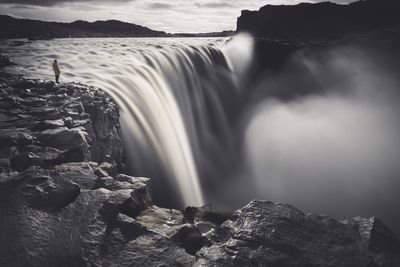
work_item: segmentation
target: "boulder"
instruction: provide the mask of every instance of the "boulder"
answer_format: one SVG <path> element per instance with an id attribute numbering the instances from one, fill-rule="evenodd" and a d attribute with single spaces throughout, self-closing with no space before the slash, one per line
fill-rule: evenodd
<path id="1" fill-rule="evenodd" d="M 112 163 L 104 162 L 95 168 L 95 174 L 96 174 L 101 177 L 114 176 L 116 176 L 118 172 L 118 166 L 116 163 Z"/>
<path id="2" fill-rule="evenodd" d="M 10 159 L 11 167 L 13 169 L 19 171 L 23 171 L 27 169 L 32 166 L 39 166 L 41 162 L 40 157 L 35 154 L 32 152 L 27 152 L 29 153 L 24 153 L 18 154 Z"/>
<path id="3" fill-rule="evenodd" d="M 25 171 L 8 177 L 0 184 L 0 191 L 6 200 L 9 198 L 16 200 L 16 202 L 22 201 L 25 205 L 35 209 L 42 210 L 48 212 L 55 212 L 66 206 L 77 198 L 80 193 L 80 189 L 79 185 L 69 180 L 59 176 L 55 176 L 51 171 L 44 170 L 39 167 L 32 167 Z"/>
<path id="4" fill-rule="evenodd" d="M 35 131 L 40 131 L 48 129 L 52 129 L 57 128 L 64 127 L 65 124 L 63 120 L 61 119 L 57 119 L 59 120 L 47 120 L 41 121 L 30 130 Z"/>
<path id="5" fill-rule="evenodd" d="M 1 210 L 7 214 L 6 219 L 0 217 L 0 233 L 15 233 L 11 236 L 0 234 L 0 266 L 102 266 L 102 257 L 104 246 L 104 241 L 110 226 L 118 214 L 121 206 L 131 198 L 131 190 L 113 192 L 103 189 L 91 191 L 84 191 L 74 201 L 57 212 L 49 212 L 17 201 L 17 196 L 13 194 L 12 201 L 3 201 L 0 205 Z"/>
<path id="6" fill-rule="evenodd" d="M 74 163 L 67 163 L 55 166 L 53 172 L 60 176 L 64 179 L 70 180 L 78 184 L 82 189 L 89 190 L 94 189 L 98 178 L 94 173 L 92 168 L 89 163 L 83 162 L 78 162 Z"/>
<path id="7" fill-rule="evenodd" d="M 105 266 L 114 266 L 116 267 L 123 266 L 192 266 L 195 262 L 195 257 L 187 253 L 184 248 L 179 247 L 176 243 L 169 239 L 156 233 L 146 232 L 146 234 L 140 234 L 140 232 L 144 230 L 135 231 L 138 227 L 134 221 L 123 221 L 119 220 L 107 240 L 107 246 L 105 251 L 104 260 Z"/>
<path id="8" fill-rule="evenodd" d="M 49 129 L 45 130 L 36 135 L 36 137 L 41 144 L 44 145 L 60 149 L 67 149 L 76 146 L 83 145 L 88 146 L 86 137 L 85 132 L 80 129 L 76 130 L 71 130 L 64 127 L 59 127 L 61 128 Z"/>
<path id="9" fill-rule="evenodd" d="M 391 231 L 378 221 L 374 219 L 354 219 L 345 221 L 326 216 L 306 214 L 289 205 L 256 200 L 234 213 L 231 219 L 221 225 L 210 238 L 212 245 L 202 248 L 198 254 L 199 259 L 195 266 L 400 266 L 400 242 Z M 372 246 L 373 240 L 377 240 L 377 247 Z"/>
<path id="10" fill-rule="evenodd" d="M 16 129 L 6 129 L 2 128 L 0 131 L 0 147 L 21 146 L 31 145 L 35 143 L 35 139 L 33 136 L 23 132 L 23 131 Z"/>

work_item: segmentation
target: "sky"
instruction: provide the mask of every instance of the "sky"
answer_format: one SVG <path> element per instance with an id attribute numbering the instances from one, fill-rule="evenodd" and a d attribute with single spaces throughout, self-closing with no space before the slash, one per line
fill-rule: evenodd
<path id="1" fill-rule="evenodd" d="M 159 0 L 0 0 L 0 14 L 5 14 L 20 18 L 25 18 L 64 22 L 69 22 L 77 20 L 83 20 L 90 21 L 115 19 L 137 24 L 151 28 L 155 30 L 160 30 L 172 33 L 183 32 L 213 32 L 225 30 L 235 30 L 236 26 L 236 20 L 242 9 L 256 10 L 267 4 L 296 4 L 302 2 L 321 2 L 324 0 L 211 0 L 177 0 L 173 1 Z M 343 4 L 355 1 L 353 0 L 330 0 L 333 2 Z"/>

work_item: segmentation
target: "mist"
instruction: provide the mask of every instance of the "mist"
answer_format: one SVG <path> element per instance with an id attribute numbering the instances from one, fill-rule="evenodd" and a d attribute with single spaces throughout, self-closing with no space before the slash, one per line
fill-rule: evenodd
<path id="1" fill-rule="evenodd" d="M 304 211 L 338 216 L 377 216 L 400 234 L 399 200 L 400 176 L 400 97 L 399 93 L 400 81 L 397 62 L 386 55 L 371 49 L 351 46 L 344 47 L 320 51 L 303 50 L 293 55 L 284 68 L 276 73 L 268 72 L 256 87 L 254 101 L 245 116 L 243 143 L 246 187 L 240 181 L 234 191 L 239 192 L 243 188 L 254 193 L 258 198 L 293 204 Z M 248 200 L 247 193 L 242 195 Z"/>

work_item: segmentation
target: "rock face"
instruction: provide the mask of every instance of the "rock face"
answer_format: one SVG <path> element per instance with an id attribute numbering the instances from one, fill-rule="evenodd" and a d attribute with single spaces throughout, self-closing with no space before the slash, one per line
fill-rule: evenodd
<path id="1" fill-rule="evenodd" d="M 0 159 L 3 163 L 0 167 L 4 171 L 22 171 L 34 165 L 44 167 L 52 166 L 70 162 L 92 161 L 100 163 L 109 162 L 122 169 L 122 142 L 119 124 L 119 116 L 117 107 L 104 92 L 80 85 L 66 85 L 56 86 L 51 82 L 45 82 L 25 80 L 20 80 L 6 74 L 0 74 L 0 143 L 1 147 L 0 154 Z"/>
<path id="2" fill-rule="evenodd" d="M 400 243 L 393 233 L 376 218 L 366 219 L 358 218 L 338 220 L 325 216 L 306 214 L 287 204 L 276 204 L 269 201 L 253 201 L 243 208 L 235 212 L 231 219 L 225 222 L 210 238 L 212 245 L 201 250 L 198 255 L 197 266 L 400 266 Z"/>
<path id="3" fill-rule="evenodd" d="M 153 205 L 150 179 L 122 174 L 122 144 L 117 108 L 106 94 L 99 90 L 76 84 L 56 85 L 50 82 L 30 81 L 0 72 L 0 266 L 11 267 L 129 266 L 400 266 L 400 243 L 393 233 L 376 218 L 367 219 L 359 218 L 336 220 L 328 216 L 306 215 L 292 206 L 262 201 L 254 201 L 233 214 L 208 208 L 187 207 L 183 212 L 159 207 Z"/>
<path id="4" fill-rule="evenodd" d="M 279 6 L 267 5 L 263 7 L 258 11 L 252 11 L 244 10 L 238 19 L 237 24 L 237 32 L 248 32 L 257 37 L 264 37 L 284 39 L 288 40 L 336 38 L 351 34 L 367 32 L 379 29 L 391 27 L 400 24 L 400 18 L 398 15 L 400 11 L 400 3 L 396 0 L 363 0 L 346 5 L 342 5 L 326 2 L 313 4 L 305 3 L 289 6 L 281 5 Z"/>
<path id="5" fill-rule="evenodd" d="M 186 223 L 181 212 L 171 211 L 153 206 L 149 179 L 119 174 L 123 169 L 122 158 L 122 143 L 118 109 L 109 97 L 102 91 L 77 84 L 56 85 L 51 82 L 32 81 L 1 73 L 0 80 L 0 259 L 0 266 L 192 266 L 196 258 L 190 254 L 182 241 L 195 231 Z"/>

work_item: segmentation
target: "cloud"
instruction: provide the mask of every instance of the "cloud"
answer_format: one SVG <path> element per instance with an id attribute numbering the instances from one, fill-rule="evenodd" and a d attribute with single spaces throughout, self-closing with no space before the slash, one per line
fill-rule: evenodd
<path id="1" fill-rule="evenodd" d="M 236 27 L 236 19 L 240 14 L 242 9 L 256 10 L 268 3 L 269 4 L 296 4 L 300 2 L 312 2 L 313 0 L 240 0 L 233 1 L 225 0 L 177 0 L 173 1 L 161 0 L 85 0 L 0 0 L 1 14 L 12 14 L 26 18 L 51 21 L 70 22 L 76 20 L 84 20 L 91 21 L 113 19 L 124 21 L 141 25 L 160 30 L 174 33 L 179 32 L 211 32 L 227 30 L 234 30 Z M 345 0 L 337 0 L 336 2 L 343 3 Z"/>
<path id="2" fill-rule="evenodd" d="M 115 1 L 105 0 L 58 0 L 0 0 L 0 4 L 17 4 L 24 5 L 45 6 L 56 6 L 61 4 L 77 2 L 78 3 L 97 2 L 95 3 L 101 2 L 105 3 L 106 2 L 110 3 L 114 2 L 125 3 L 133 1 L 134 0 L 117 0 Z"/>
<path id="3" fill-rule="evenodd" d="M 195 3 L 195 6 L 199 7 L 210 8 L 230 8 L 235 6 L 230 3 L 231 2 L 210 2 L 206 3 Z"/>
<path id="4" fill-rule="evenodd" d="M 173 4 L 164 3 L 158 2 L 154 2 L 156 3 L 151 3 L 149 6 L 149 8 L 156 9 L 171 9 L 175 7 Z"/>

